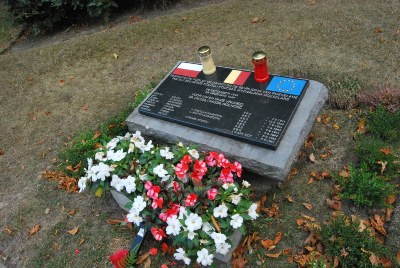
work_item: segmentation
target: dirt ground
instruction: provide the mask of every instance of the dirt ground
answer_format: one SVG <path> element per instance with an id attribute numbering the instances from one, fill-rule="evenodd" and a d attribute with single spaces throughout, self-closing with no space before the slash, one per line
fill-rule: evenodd
<path id="1" fill-rule="evenodd" d="M 107 28 L 102 26 L 81 30 L 73 29 L 39 40 L 26 39 L 17 44 L 0 58 L 0 267 L 109 267 L 107 256 L 116 248 L 129 245 L 132 238 L 131 232 L 105 223 L 108 218 L 122 218 L 123 213 L 110 198 L 95 198 L 92 193 L 71 194 L 58 190 L 56 184 L 42 180 L 40 174 L 47 169 L 54 169 L 58 152 L 75 133 L 87 128 L 93 128 L 132 103 L 136 91 L 146 86 L 152 81 L 159 81 L 178 60 L 197 61 L 196 49 L 205 44 L 212 46 L 215 62 L 219 65 L 251 69 L 250 55 L 256 50 L 264 50 L 268 53 L 271 73 L 298 74 L 327 83 L 332 80 L 340 81 L 343 77 L 358 77 L 363 83 L 363 91 L 389 85 L 400 86 L 399 36 L 400 4 L 396 1 L 269 1 L 259 0 L 249 1 L 233 0 L 229 1 L 201 1 L 193 6 L 183 4 L 176 9 L 155 14 L 133 14 L 145 19 L 137 23 L 127 24 L 128 14 Z M 344 143 L 336 145 L 336 154 L 342 161 L 351 147 L 346 138 Z M 346 119 L 349 114 L 330 110 L 328 106 L 326 113 L 335 113 L 339 121 L 347 122 L 349 134 L 352 126 Z M 320 133 L 336 141 L 338 133 L 325 130 Z M 29 238 L 28 231 L 39 223 L 41 230 Z M 331 170 L 339 169 L 338 162 L 323 166 Z M 66 232 L 77 227 L 79 231 L 75 236 Z M 273 263 L 271 267 L 288 267 L 283 265 Z M 321 143 L 319 150 L 326 148 Z"/>

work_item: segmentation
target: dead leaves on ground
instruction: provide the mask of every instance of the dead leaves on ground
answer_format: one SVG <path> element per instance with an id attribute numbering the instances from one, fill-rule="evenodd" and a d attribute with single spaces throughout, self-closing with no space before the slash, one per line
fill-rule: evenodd
<path id="1" fill-rule="evenodd" d="M 41 225 L 39 224 L 37 224 L 31 228 L 28 233 L 28 237 L 30 237 L 34 235 L 40 231 L 41 227 Z"/>
<path id="2" fill-rule="evenodd" d="M 80 229 L 81 228 L 77 227 L 76 228 L 69 230 L 66 232 L 72 235 L 76 235 L 79 231 Z"/>
<path id="3" fill-rule="evenodd" d="M 58 182 L 58 188 L 66 190 L 68 192 L 77 192 L 79 191 L 78 184 L 77 186 L 78 181 L 76 178 L 70 177 L 64 173 L 62 172 L 45 170 L 42 174 L 42 178 L 52 181 L 54 181 Z"/>

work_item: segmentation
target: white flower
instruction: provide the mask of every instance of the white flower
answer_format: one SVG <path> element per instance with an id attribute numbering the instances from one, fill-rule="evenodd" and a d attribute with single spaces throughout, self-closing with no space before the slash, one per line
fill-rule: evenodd
<path id="1" fill-rule="evenodd" d="M 258 207 L 256 203 L 254 203 L 249 207 L 248 212 L 248 214 L 253 220 L 257 218 L 258 216 L 257 212 L 256 211 Z"/>
<path id="2" fill-rule="evenodd" d="M 123 152 L 123 150 L 121 149 L 115 152 L 112 150 L 107 151 L 107 159 L 110 160 L 117 162 L 125 158 L 125 157 L 127 153 Z"/>
<path id="3" fill-rule="evenodd" d="M 230 221 L 230 225 L 235 229 L 236 229 L 242 226 L 243 220 L 243 218 L 238 214 L 236 214 L 232 216 L 232 220 Z"/>
<path id="4" fill-rule="evenodd" d="M 114 187 L 119 193 L 124 187 L 124 184 L 122 180 L 116 175 L 112 175 L 112 179 L 110 183 L 110 186 Z"/>
<path id="5" fill-rule="evenodd" d="M 178 145 L 180 147 L 184 147 L 183 143 L 181 142 L 179 142 Z"/>
<path id="6" fill-rule="evenodd" d="M 166 229 L 166 233 L 169 234 L 171 234 L 175 236 L 179 234 L 181 230 L 182 225 L 181 224 L 179 220 L 178 220 L 176 215 L 173 216 L 167 219 L 167 223 L 168 225 Z"/>
<path id="7" fill-rule="evenodd" d="M 224 255 L 227 253 L 228 253 L 228 252 L 231 247 L 231 245 L 227 243 L 223 243 L 221 244 L 216 244 L 216 252 L 217 252 Z"/>
<path id="8" fill-rule="evenodd" d="M 78 182 L 79 192 L 82 192 L 86 187 L 87 182 L 88 178 L 86 177 L 81 177 Z"/>
<path id="9" fill-rule="evenodd" d="M 183 260 L 186 265 L 189 265 L 191 261 L 189 257 L 188 258 L 183 248 L 178 248 L 175 253 L 174 256 L 176 260 Z"/>
<path id="10" fill-rule="evenodd" d="M 144 148 L 144 151 L 150 151 L 153 147 L 154 149 L 154 145 L 152 145 L 152 141 L 150 140 Z"/>
<path id="11" fill-rule="evenodd" d="M 169 172 L 164 169 L 164 165 L 163 164 L 159 164 L 161 165 L 157 165 L 153 170 L 153 173 L 157 175 L 162 178 L 164 178 L 168 173 Z"/>
<path id="12" fill-rule="evenodd" d="M 182 205 L 179 209 L 179 215 L 178 219 L 183 219 L 185 215 L 186 216 L 187 216 L 187 212 L 185 207 L 183 206 Z"/>
<path id="13" fill-rule="evenodd" d="M 247 188 L 251 186 L 252 185 L 248 182 L 244 180 L 242 182 L 243 187 Z"/>
<path id="14" fill-rule="evenodd" d="M 213 254 L 207 254 L 209 253 L 207 249 L 203 248 L 203 249 L 197 252 L 197 257 L 198 255 L 197 262 L 203 265 L 204 266 L 211 265 L 213 261 Z"/>
<path id="15" fill-rule="evenodd" d="M 107 158 L 104 152 L 100 151 L 101 152 L 97 152 L 95 155 L 95 160 L 102 161 L 108 160 L 107 159 Z"/>
<path id="16" fill-rule="evenodd" d="M 143 218 L 141 216 L 137 215 L 134 213 L 129 213 L 127 216 L 127 220 L 130 222 L 132 222 L 138 226 L 139 226 L 142 221 L 143 223 Z"/>
<path id="17" fill-rule="evenodd" d="M 188 153 L 195 159 L 198 159 L 199 158 L 199 154 L 197 150 L 193 149 L 189 150 L 188 149 Z"/>
<path id="18" fill-rule="evenodd" d="M 107 149 L 112 150 L 114 149 L 120 140 L 119 138 L 113 138 L 106 146 Z"/>
<path id="19" fill-rule="evenodd" d="M 141 196 L 137 196 L 134 200 L 132 206 L 131 210 L 130 208 L 130 213 L 132 213 L 138 215 L 146 206 L 146 202 L 145 202 L 143 197 Z"/>
<path id="20" fill-rule="evenodd" d="M 215 244 L 220 244 L 225 243 L 225 242 L 227 238 L 224 234 L 215 232 L 214 232 L 209 236 L 214 240 Z"/>
<path id="21" fill-rule="evenodd" d="M 241 197 L 242 196 L 234 194 L 232 195 L 231 196 L 231 202 L 236 205 L 238 205 L 239 201 L 240 203 Z"/>
<path id="22" fill-rule="evenodd" d="M 148 179 L 148 174 L 142 174 L 144 175 L 139 175 L 139 179 L 142 181 L 147 181 Z"/>
<path id="23" fill-rule="evenodd" d="M 128 153 L 132 153 L 134 151 L 135 147 L 134 143 L 131 143 L 129 144 Z"/>
<path id="24" fill-rule="evenodd" d="M 228 190 L 229 186 L 230 187 L 235 185 L 232 183 L 226 183 L 221 186 L 226 190 Z"/>
<path id="25" fill-rule="evenodd" d="M 129 175 L 124 181 L 123 179 L 123 184 L 125 187 L 127 193 L 132 193 L 136 191 L 136 189 L 135 178 Z"/>
<path id="26" fill-rule="evenodd" d="M 217 217 L 224 218 L 228 216 L 227 211 L 228 213 L 228 209 L 224 203 L 223 203 L 219 206 L 214 208 L 213 213 L 214 217 L 219 218 Z"/>
<path id="27" fill-rule="evenodd" d="M 136 133 L 134 134 L 132 134 L 132 136 L 130 140 L 133 144 L 135 141 L 144 141 L 143 136 L 142 138 L 141 133 L 140 131 L 136 131 Z"/>
<path id="28" fill-rule="evenodd" d="M 190 233 L 201 228 L 202 226 L 202 218 L 197 215 L 198 214 L 192 213 L 190 214 L 189 214 L 185 221 L 185 224 Z"/>
<path id="29" fill-rule="evenodd" d="M 214 232 L 214 229 L 212 225 L 208 222 L 203 222 L 202 230 L 208 234 L 210 234 L 213 230 Z"/>
<path id="30" fill-rule="evenodd" d="M 88 165 L 87 169 L 85 169 L 86 174 L 88 178 L 92 178 L 95 172 L 94 172 L 92 168 L 93 160 L 94 159 L 88 158 L 87 159 Z"/>
<path id="31" fill-rule="evenodd" d="M 102 181 L 105 181 L 106 177 L 109 177 L 110 175 L 110 167 L 102 162 L 100 162 L 99 165 L 95 166 L 93 166 L 91 170 L 95 173 L 92 177 L 92 180 L 95 181 L 99 179 Z"/>
<path id="32" fill-rule="evenodd" d="M 173 159 L 174 156 L 172 152 L 168 151 L 171 149 L 169 147 L 165 147 L 165 149 L 161 149 L 160 151 L 160 155 L 166 159 Z"/>
<path id="33" fill-rule="evenodd" d="M 196 235 L 198 235 L 194 232 L 189 232 L 188 234 L 188 238 L 189 240 L 193 240 L 195 236 Z"/>

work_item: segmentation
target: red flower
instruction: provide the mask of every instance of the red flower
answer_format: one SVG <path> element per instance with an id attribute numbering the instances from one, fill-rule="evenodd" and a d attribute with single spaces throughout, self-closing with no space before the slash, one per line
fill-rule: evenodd
<path id="1" fill-rule="evenodd" d="M 153 248 L 150 249 L 149 252 L 150 255 L 154 256 L 158 254 L 158 249 L 153 247 Z"/>
<path id="2" fill-rule="evenodd" d="M 194 171 L 190 174 L 191 179 L 192 178 L 193 179 L 198 180 L 200 181 L 203 177 L 204 174 L 196 170 Z"/>
<path id="3" fill-rule="evenodd" d="M 177 204 L 173 204 L 172 207 L 166 210 L 158 216 L 163 222 L 165 222 L 170 218 L 173 216 L 178 214 L 180 206 Z"/>
<path id="4" fill-rule="evenodd" d="M 153 199 L 158 198 L 158 193 L 160 192 L 161 188 L 158 186 L 157 185 L 153 186 L 153 184 L 149 181 L 148 180 L 145 184 L 145 189 L 149 190 L 147 192 L 147 194 L 148 196 Z"/>
<path id="5" fill-rule="evenodd" d="M 197 199 L 197 198 L 196 194 L 192 193 L 188 195 L 185 201 L 185 205 L 188 206 L 193 206 L 195 203 Z"/>
<path id="6" fill-rule="evenodd" d="M 222 180 L 224 184 L 227 183 L 231 183 L 235 182 L 233 180 L 233 174 L 232 174 L 230 169 L 226 168 L 224 168 L 221 172 L 219 179 L 220 180 Z"/>
<path id="7" fill-rule="evenodd" d="M 217 160 L 217 166 L 219 167 L 228 168 L 230 167 L 230 163 L 229 160 L 226 159 L 223 154 L 219 154 Z"/>
<path id="8" fill-rule="evenodd" d="M 173 181 L 172 185 L 173 183 L 173 188 L 175 192 L 179 191 L 181 188 L 178 182 L 177 181 Z"/>
<path id="9" fill-rule="evenodd" d="M 235 161 L 237 162 L 234 162 L 234 164 L 230 164 L 230 168 L 232 172 L 236 172 L 237 176 L 240 177 L 241 177 L 242 171 L 242 166 L 239 162 Z"/>
<path id="10" fill-rule="evenodd" d="M 165 264 L 162 264 L 160 268 L 167 268 L 169 267 Z"/>
<path id="11" fill-rule="evenodd" d="M 167 243 L 163 242 L 161 245 L 161 249 L 164 253 L 168 251 L 169 251 L 170 248 Z"/>
<path id="12" fill-rule="evenodd" d="M 152 208 L 155 209 L 158 207 L 158 208 L 162 208 L 163 200 L 162 198 L 155 198 L 153 199 Z"/>
<path id="13" fill-rule="evenodd" d="M 154 227 L 152 227 L 151 230 L 151 232 L 153 236 L 156 240 L 161 241 L 163 237 L 167 237 L 165 233 L 162 229 L 158 229 Z"/>
<path id="14" fill-rule="evenodd" d="M 190 155 L 186 155 L 181 159 L 181 163 L 185 163 L 188 164 L 192 162 L 191 156 Z"/>
<path id="15" fill-rule="evenodd" d="M 196 160 L 194 166 L 194 170 L 195 170 L 204 175 L 207 171 L 206 163 L 204 161 L 200 160 Z"/>
<path id="16" fill-rule="evenodd" d="M 175 174 L 176 174 L 178 178 L 183 179 L 186 177 L 186 174 L 189 168 L 187 164 L 188 163 L 182 162 L 178 164 L 177 165 L 175 168 Z"/>
<path id="17" fill-rule="evenodd" d="M 127 264 L 127 260 L 129 253 L 129 251 L 125 249 L 124 249 L 116 252 L 110 256 L 109 255 L 109 260 L 111 261 L 114 266 L 114 268 L 125 268 Z"/>
<path id="18" fill-rule="evenodd" d="M 213 188 L 209 189 L 206 193 L 207 193 L 207 196 L 211 201 L 214 200 L 218 192 L 219 191 L 215 188 Z"/>

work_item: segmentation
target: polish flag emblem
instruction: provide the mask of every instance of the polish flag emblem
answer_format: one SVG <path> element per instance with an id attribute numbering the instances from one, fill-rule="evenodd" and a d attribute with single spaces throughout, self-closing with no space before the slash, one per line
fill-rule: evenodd
<path id="1" fill-rule="evenodd" d="M 178 67 L 174 70 L 172 74 L 184 76 L 191 77 L 195 78 L 203 69 L 202 65 L 200 64 L 196 64 L 183 62 L 181 63 L 180 63 Z"/>

